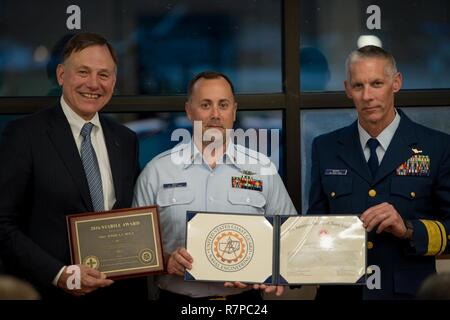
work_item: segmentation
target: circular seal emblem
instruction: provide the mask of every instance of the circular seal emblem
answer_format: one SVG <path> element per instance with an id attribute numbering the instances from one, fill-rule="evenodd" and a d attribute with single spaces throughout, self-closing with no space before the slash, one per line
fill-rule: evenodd
<path id="1" fill-rule="evenodd" d="M 139 253 L 139 259 L 141 263 L 145 264 L 149 264 L 153 262 L 154 258 L 155 254 L 154 256 L 153 250 L 146 248 L 144 249 L 142 249 Z"/>
<path id="2" fill-rule="evenodd" d="M 92 255 L 85 257 L 84 261 L 83 259 L 83 264 L 89 267 L 96 269 L 98 269 L 100 265 L 100 261 L 99 260 L 96 256 Z"/>
<path id="3" fill-rule="evenodd" d="M 231 223 L 227 223 L 216 226 L 212 229 L 208 235 L 205 242 L 205 250 L 207 258 L 212 265 L 219 270 L 226 272 L 235 272 L 244 268 L 252 259 L 254 251 L 254 242 L 249 232 L 243 227 L 239 225 Z"/>

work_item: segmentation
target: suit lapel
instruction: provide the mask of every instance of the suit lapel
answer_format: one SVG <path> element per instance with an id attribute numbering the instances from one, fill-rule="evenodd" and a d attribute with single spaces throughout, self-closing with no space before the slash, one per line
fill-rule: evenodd
<path id="1" fill-rule="evenodd" d="M 366 163 L 359 139 L 359 134 L 357 128 L 357 124 L 356 120 L 353 124 L 343 129 L 343 130 L 338 140 L 339 145 L 338 155 L 354 172 L 360 176 L 369 183 L 371 183 L 372 179 L 367 163 Z"/>
<path id="2" fill-rule="evenodd" d="M 378 182 L 393 172 L 396 168 L 409 159 L 412 155 L 412 148 L 417 142 L 417 137 L 415 136 L 414 123 L 403 113 L 399 111 L 401 117 L 401 121 L 385 154 L 375 177 L 374 183 Z"/>
<path id="3" fill-rule="evenodd" d="M 122 187 L 121 181 L 123 180 L 122 162 L 121 151 L 121 145 L 120 140 L 118 135 L 110 124 L 108 120 L 101 116 L 100 119 L 104 136 L 110 164 L 113 181 L 114 188 L 116 200 L 114 207 L 121 203 Z"/>
<path id="4" fill-rule="evenodd" d="M 63 162 L 79 190 L 87 211 L 93 211 L 92 202 L 90 196 L 89 189 L 81 159 L 69 124 L 60 106 L 56 106 L 50 117 L 49 122 L 48 134 L 50 139 L 54 145 Z"/>

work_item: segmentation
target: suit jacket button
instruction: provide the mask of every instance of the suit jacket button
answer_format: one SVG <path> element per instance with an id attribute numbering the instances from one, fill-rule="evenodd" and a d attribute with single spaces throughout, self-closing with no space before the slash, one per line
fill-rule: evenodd
<path id="1" fill-rule="evenodd" d="M 372 249 L 373 247 L 373 242 L 369 241 L 367 243 L 367 247 L 368 249 Z"/>
<path id="2" fill-rule="evenodd" d="M 330 195 L 333 199 L 336 195 L 336 193 L 335 192 L 331 192 Z"/>
<path id="3" fill-rule="evenodd" d="M 410 194 L 411 198 L 415 198 L 416 197 L 416 193 L 415 192 L 411 192 Z"/>
<path id="4" fill-rule="evenodd" d="M 373 198 L 374 197 L 375 197 L 377 193 L 376 190 L 372 189 L 370 191 L 369 189 L 368 195 Z"/>

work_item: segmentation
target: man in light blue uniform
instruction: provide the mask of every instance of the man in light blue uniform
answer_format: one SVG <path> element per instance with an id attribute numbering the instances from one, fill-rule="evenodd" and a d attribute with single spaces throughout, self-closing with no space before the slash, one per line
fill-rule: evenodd
<path id="1" fill-rule="evenodd" d="M 196 134 L 195 125 L 193 142 L 182 143 L 154 158 L 145 168 L 138 179 L 135 190 L 134 206 L 142 206 L 157 204 L 160 208 L 160 218 L 163 243 L 169 275 L 156 277 L 156 283 L 160 289 L 160 300 L 223 297 L 240 300 L 260 298 L 260 291 L 252 290 L 243 283 L 186 282 L 183 278 L 185 268 L 190 269 L 195 262 L 185 249 L 186 223 L 186 211 L 208 211 L 265 215 L 297 214 L 281 179 L 271 161 L 262 154 L 233 143 L 227 133 L 233 126 L 235 120 L 237 104 L 234 99 L 234 91 L 231 82 L 225 75 L 214 72 L 204 72 L 191 79 L 188 90 L 188 100 L 185 105 L 187 116 L 193 122 L 201 121 L 201 135 Z M 254 288 L 282 295 L 283 287 L 255 285 Z"/>

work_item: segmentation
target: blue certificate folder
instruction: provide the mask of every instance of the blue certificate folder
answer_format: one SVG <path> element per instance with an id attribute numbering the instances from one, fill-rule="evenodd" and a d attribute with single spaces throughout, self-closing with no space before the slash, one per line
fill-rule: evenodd
<path id="1" fill-rule="evenodd" d="M 367 259 L 366 233 L 357 215 L 295 216 L 271 216 L 215 212 L 199 212 L 187 211 L 186 216 L 186 248 L 193 258 L 193 269 L 185 271 L 185 281 L 212 281 L 216 282 L 237 281 L 248 283 L 261 283 L 275 285 L 317 284 L 365 284 Z"/>

